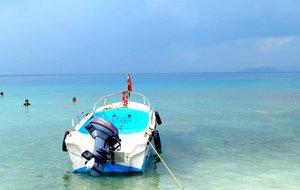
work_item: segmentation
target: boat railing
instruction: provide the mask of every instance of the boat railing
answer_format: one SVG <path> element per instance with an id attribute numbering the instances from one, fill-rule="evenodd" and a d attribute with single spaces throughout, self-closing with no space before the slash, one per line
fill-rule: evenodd
<path id="1" fill-rule="evenodd" d="M 81 122 L 84 117 L 88 115 L 88 113 L 80 112 L 82 113 L 78 115 L 72 119 L 72 126 L 74 127 Z"/>
<path id="2" fill-rule="evenodd" d="M 105 96 L 100 99 L 94 104 L 93 108 L 93 112 L 95 112 L 98 106 L 97 105 L 102 102 L 103 102 L 103 106 L 108 105 L 114 105 L 111 103 L 114 103 L 120 101 L 121 103 L 122 99 L 122 95 L 123 91 L 115 93 L 113 93 Z M 147 97 L 142 94 L 134 92 L 131 92 L 125 91 L 126 93 L 130 93 L 130 96 L 128 98 L 129 101 L 134 99 L 135 102 L 141 103 L 149 107 L 150 107 L 150 103 L 147 98 Z M 114 99 L 114 98 L 118 98 L 119 99 Z M 119 100 L 118 101 L 114 101 L 115 100 Z M 110 100 L 114 100 L 112 101 Z"/>

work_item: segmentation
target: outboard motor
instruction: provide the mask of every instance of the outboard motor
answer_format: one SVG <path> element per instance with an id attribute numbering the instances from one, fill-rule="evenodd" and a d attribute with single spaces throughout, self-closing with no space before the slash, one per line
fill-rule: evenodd
<path id="1" fill-rule="evenodd" d="M 91 168 L 91 172 L 90 174 L 94 176 L 98 176 L 102 174 L 103 173 L 104 165 L 106 164 L 108 157 L 108 155 L 110 155 L 112 160 L 112 164 L 114 164 L 114 151 L 119 148 L 120 148 L 121 144 L 120 141 L 121 141 L 118 135 L 118 129 L 111 123 L 107 121 L 102 118 L 95 116 L 91 119 L 91 120 L 89 124 L 85 127 L 89 132 L 91 136 L 95 139 L 95 143 L 93 153 L 89 152 L 88 150 L 82 153 L 82 156 L 88 160 L 89 160 L 94 157 L 95 161 L 93 167 Z"/>

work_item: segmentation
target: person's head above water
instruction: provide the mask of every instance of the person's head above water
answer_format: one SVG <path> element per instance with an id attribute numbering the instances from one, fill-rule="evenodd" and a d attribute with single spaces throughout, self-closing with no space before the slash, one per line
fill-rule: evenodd
<path id="1" fill-rule="evenodd" d="M 22 104 L 25 106 L 27 106 L 32 105 L 30 104 L 28 99 L 25 99 L 25 102 Z"/>
<path id="2" fill-rule="evenodd" d="M 2 92 L 0 92 L 0 95 L 3 96 L 5 94 Z"/>
<path id="3" fill-rule="evenodd" d="M 76 102 L 77 100 L 76 96 L 75 98 L 74 96 L 72 99 L 72 102 Z"/>

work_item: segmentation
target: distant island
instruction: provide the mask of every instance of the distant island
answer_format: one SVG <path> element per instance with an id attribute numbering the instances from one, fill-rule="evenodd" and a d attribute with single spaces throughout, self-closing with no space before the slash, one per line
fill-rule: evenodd
<path id="1" fill-rule="evenodd" d="M 237 71 L 240 72 L 251 72 L 262 73 L 281 72 L 300 72 L 300 64 L 295 64 L 291 65 L 287 65 L 278 67 L 272 67 L 268 66 L 262 67 L 257 67 L 247 68 L 239 70 Z"/>

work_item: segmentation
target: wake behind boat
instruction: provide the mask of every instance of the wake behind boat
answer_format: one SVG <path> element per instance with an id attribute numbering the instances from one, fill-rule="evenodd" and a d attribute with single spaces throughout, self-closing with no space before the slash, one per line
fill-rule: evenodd
<path id="1" fill-rule="evenodd" d="M 94 176 L 97 176 L 107 172 L 111 173 L 120 172 L 124 173 L 133 172 L 144 172 L 151 153 L 150 143 L 154 142 L 156 151 L 161 152 L 161 146 L 159 134 L 156 128 L 162 123 L 158 112 L 153 110 L 147 98 L 143 95 L 132 91 L 130 75 L 128 73 L 128 90 L 107 95 L 97 101 L 94 105 L 93 112 L 86 115 L 75 125 L 72 119 L 74 129 L 66 132 L 63 141 L 62 151 L 68 151 L 71 160 L 73 164 L 73 172 L 87 172 Z"/>

